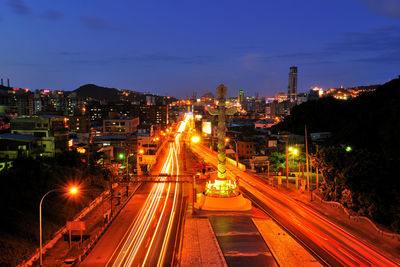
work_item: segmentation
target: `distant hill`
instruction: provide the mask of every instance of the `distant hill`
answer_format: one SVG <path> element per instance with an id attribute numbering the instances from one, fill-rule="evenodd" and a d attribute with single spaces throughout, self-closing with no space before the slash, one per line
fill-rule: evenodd
<path id="1" fill-rule="evenodd" d="M 100 100 L 106 99 L 110 101 L 117 101 L 120 99 L 118 90 L 114 88 L 110 88 L 98 86 L 93 84 L 87 84 L 82 86 L 75 90 L 73 91 L 76 92 L 79 97 L 89 97 Z"/>

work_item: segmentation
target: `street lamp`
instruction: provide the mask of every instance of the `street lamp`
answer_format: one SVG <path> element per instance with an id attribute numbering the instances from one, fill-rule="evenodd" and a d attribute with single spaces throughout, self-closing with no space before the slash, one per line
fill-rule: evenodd
<path id="1" fill-rule="evenodd" d="M 39 208 L 39 224 L 40 246 L 40 266 L 44 265 L 43 264 L 42 259 L 42 204 L 45 197 L 49 194 L 53 192 L 61 191 L 65 191 L 65 189 L 60 189 L 60 188 L 58 189 L 54 189 L 49 191 L 45 194 L 43 196 L 40 201 Z M 67 191 L 72 195 L 76 195 L 78 192 L 79 191 L 77 187 L 72 187 Z"/>
<path id="2" fill-rule="evenodd" d="M 141 157 L 144 153 L 144 149 L 142 148 L 140 148 L 138 152 L 137 161 L 137 175 L 141 175 L 142 174 L 140 165 L 141 159 Z"/>
<path id="3" fill-rule="evenodd" d="M 289 174 L 288 157 L 288 141 L 290 134 L 291 133 L 285 132 L 283 133 L 281 133 L 281 135 L 285 140 L 285 146 L 286 162 L 286 187 L 289 188 Z"/>
<path id="4" fill-rule="evenodd" d="M 236 165 L 237 168 L 238 166 L 238 162 L 239 164 L 238 157 L 238 145 L 236 140 L 228 138 L 227 136 L 225 139 L 226 144 L 227 143 L 231 142 L 229 141 L 234 141 L 235 145 L 235 149 L 236 147 L 235 151 Z"/>
<path id="5" fill-rule="evenodd" d="M 135 155 L 133 154 L 128 154 L 126 158 L 126 175 L 128 180 L 129 178 L 129 160 L 128 162 L 129 157 Z"/>
<path id="6" fill-rule="evenodd" d="M 293 147 L 289 147 L 288 150 L 291 152 L 292 156 L 292 162 L 294 166 L 294 160 L 295 156 L 297 156 L 299 152 L 299 151 L 298 149 Z"/>
<path id="7" fill-rule="evenodd" d="M 192 143 L 196 143 L 200 142 L 200 137 L 198 136 L 193 136 L 191 139 Z"/>

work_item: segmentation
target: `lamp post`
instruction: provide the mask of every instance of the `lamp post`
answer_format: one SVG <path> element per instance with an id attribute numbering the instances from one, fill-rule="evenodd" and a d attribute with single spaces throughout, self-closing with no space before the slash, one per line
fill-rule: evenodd
<path id="1" fill-rule="evenodd" d="M 238 167 L 239 160 L 238 159 L 238 145 L 236 140 L 232 139 L 231 139 L 227 137 L 226 139 L 225 137 L 225 142 L 228 143 L 231 141 L 234 141 L 235 145 L 235 153 L 236 163 L 236 167 Z"/>
<path id="2" fill-rule="evenodd" d="M 137 163 L 137 175 L 141 175 L 142 173 L 140 165 L 141 158 L 144 153 L 144 151 L 141 147 L 141 150 L 140 148 L 138 152 Z"/>
<path id="3" fill-rule="evenodd" d="M 44 194 L 40 201 L 39 208 L 39 229 L 40 247 L 40 266 L 43 266 L 42 255 L 42 205 L 44 198 L 48 195 L 53 192 L 62 191 L 64 191 L 64 189 L 53 189 Z M 78 193 L 78 188 L 76 187 L 72 187 L 71 189 L 70 187 L 69 193 L 72 195 L 74 195 Z"/>
<path id="4" fill-rule="evenodd" d="M 129 177 L 129 160 L 128 162 L 129 157 L 135 155 L 133 154 L 129 154 L 128 152 L 126 159 L 126 175 L 128 179 Z"/>
<path id="5" fill-rule="evenodd" d="M 283 135 L 281 136 L 285 138 L 285 146 L 286 162 L 286 185 L 288 189 L 289 187 L 289 175 L 288 158 L 288 141 L 290 134 L 291 133 L 285 132 L 280 134 Z"/>

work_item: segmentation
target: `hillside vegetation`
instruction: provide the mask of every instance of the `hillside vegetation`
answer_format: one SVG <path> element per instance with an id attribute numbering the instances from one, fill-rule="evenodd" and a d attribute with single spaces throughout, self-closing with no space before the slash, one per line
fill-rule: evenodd
<path id="1" fill-rule="evenodd" d="M 310 101 L 293 108 L 291 115 L 273 129 L 275 132 L 282 131 L 289 131 L 295 134 L 304 134 L 304 125 L 307 125 L 308 132 L 320 132 L 325 131 L 332 132 L 332 137 L 323 146 L 319 153 L 315 154 L 314 161 L 322 171 L 325 179 L 322 188 L 322 193 L 325 199 L 337 201 L 358 213 L 390 227 L 395 231 L 400 232 L 400 181 L 399 177 L 400 169 L 400 79 L 395 79 L 377 88 L 375 92 L 364 94 L 352 100 L 346 101 L 337 100 L 332 98 L 325 98 L 315 101 Z M 352 147 L 351 152 L 344 149 L 348 146 Z"/>
<path id="2" fill-rule="evenodd" d="M 16 160 L 13 167 L 0 173 L 0 202 L 2 206 L 2 220 L 0 220 L 0 266 L 14 266 L 31 255 L 39 246 L 39 203 L 43 195 L 50 190 L 58 188 L 67 188 L 73 184 L 80 184 L 80 193 L 74 197 L 62 192 L 55 192 L 48 195 L 45 199 L 42 206 L 43 212 L 43 234 L 44 240 L 49 240 L 56 231 L 65 225 L 66 221 L 70 220 L 98 195 L 105 189 L 109 174 L 101 169 L 94 167 L 89 168 L 83 164 L 76 152 L 66 152 L 54 158 L 41 158 L 37 159 L 23 158 Z"/>

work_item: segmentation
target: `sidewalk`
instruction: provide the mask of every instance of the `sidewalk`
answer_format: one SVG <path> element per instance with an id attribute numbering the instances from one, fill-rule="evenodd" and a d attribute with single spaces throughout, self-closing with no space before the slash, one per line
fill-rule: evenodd
<path id="1" fill-rule="evenodd" d="M 217 241 L 209 221 L 208 218 L 198 218 L 192 217 L 188 213 L 187 216 L 184 227 L 183 240 L 183 245 L 181 255 L 180 266 L 184 267 L 207 266 L 227 266 L 223 255 Z"/>

